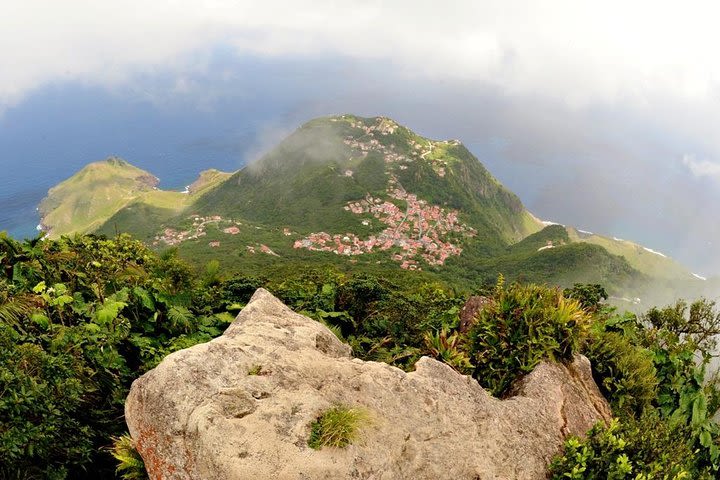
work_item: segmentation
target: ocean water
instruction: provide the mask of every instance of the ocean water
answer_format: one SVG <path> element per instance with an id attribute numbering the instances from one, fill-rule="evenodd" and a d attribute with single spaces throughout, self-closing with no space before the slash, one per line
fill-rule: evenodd
<path id="1" fill-rule="evenodd" d="M 200 171 L 211 168 L 234 172 L 264 148 L 258 140 L 267 136 L 268 125 L 277 125 L 278 133 L 296 122 L 292 114 L 277 105 L 264 101 L 261 105 L 243 101 L 219 110 L 205 111 L 186 105 L 159 107 L 146 101 L 109 94 L 100 90 L 67 87 L 49 89 L 0 115 L 0 231 L 5 230 L 18 239 L 37 235 L 36 227 L 40 220 L 36 208 L 51 187 L 73 174 L 87 164 L 113 155 L 121 157 L 159 177 L 161 188 L 181 190 L 195 179 Z"/>
<path id="2" fill-rule="evenodd" d="M 74 83 L 57 83 L 29 93 L 18 103 L 5 109 L 0 103 L 0 228 L 19 238 L 36 236 L 39 218 L 36 208 L 50 187 L 69 177 L 88 163 L 117 155 L 160 178 L 160 188 L 181 190 L 195 179 L 200 171 L 210 168 L 233 172 L 266 151 L 303 122 L 317 116 L 352 111 L 361 114 L 376 113 L 345 100 L 365 97 L 367 93 L 347 94 L 354 89 L 365 89 L 367 84 L 354 68 L 341 59 L 239 58 L 230 50 L 220 48 L 200 63 L 207 67 L 196 72 L 158 72 L 137 76 L 131 83 L 120 86 L 105 87 Z"/>

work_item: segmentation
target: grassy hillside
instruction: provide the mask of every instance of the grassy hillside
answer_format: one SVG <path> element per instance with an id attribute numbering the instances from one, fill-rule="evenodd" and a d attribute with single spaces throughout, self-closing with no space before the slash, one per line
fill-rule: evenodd
<path id="1" fill-rule="evenodd" d="M 634 291 L 651 279 L 632 267 L 624 258 L 612 254 L 600 246 L 584 243 L 572 243 L 564 227 L 552 225 L 491 256 L 476 256 L 458 257 L 448 262 L 447 274 L 485 284 L 491 284 L 500 273 L 510 280 L 514 280 L 553 284 L 568 287 L 576 283 L 601 283 L 611 292 L 618 294 L 629 290 Z"/>
<path id="2" fill-rule="evenodd" d="M 660 279 L 685 280 L 692 278 L 692 273 L 680 264 L 665 255 L 630 241 L 605 237 L 603 236 L 580 231 L 568 226 L 567 231 L 571 241 L 588 243 L 601 246 L 610 253 L 624 258 L 632 267 L 648 276 Z"/>
<path id="3" fill-rule="evenodd" d="M 149 237 L 157 231 L 159 225 L 178 215 L 191 205 L 196 197 L 210 190 L 219 183 L 227 179 L 230 174 L 214 170 L 203 171 L 197 181 L 192 184 L 188 192 L 165 191 L 157 189 L 158 178 L 120 158 L 112 157 L 106 160 L 89 164 L 73 176 L 52 188 L 39 207 L 43 228 L 53 239 L 65 234 L 84 233 L 96 233 L 113 234 L 117 232 L 131 232 L 141 238 Z"/>
<path id="4" fill-rule="evenodd" d="M 92 232 L 100 226 L 111 216 L 143 193 L 153 190 L 159 181 L 156 177 L 118 158 L 110 158 L 104 161 L 89 164 L 76 174 L 51 189 L 39 207 L 43 226 L 50 235 L 56 237 L 68 233 L 81 233 Z"/>

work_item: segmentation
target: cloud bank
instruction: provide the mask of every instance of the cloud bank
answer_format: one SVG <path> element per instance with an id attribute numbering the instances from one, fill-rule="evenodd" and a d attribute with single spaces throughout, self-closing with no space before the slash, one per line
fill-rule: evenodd
<path id="1" fill-rule="evenodd" d="M 667 95 L 674 100 L 703 102 L 717 95 L 720 61 L 716 53 L 720 32 L 716 24 L 720 7 L 714 2 L 607 1 L 603 2 L 552 1 L 456 1 L 442 6 L 433 1 L 359 2 L 348 3 L 325 0 L 268 1 L 202 0 L 97 2 L 92 0 L 28 0 L 21 2 L 5 2 L 0 23 L 0 55 L 4 73 L 0 81 L 0 96 L 6 103 L 41 85 L 69 79 L 110 85 L 128 80 L 134 72 L 185 64 L 184 68 L 203 68 L 195 54 L 219 43 L 254 55 L 317 55 L 336 54 L 366 59 L 389 59 L 408 74 L 464 81 L 477 81 L 498 86 L 508 95 L 540 93 L 576 107 L 602 102 L 631 102 L 640 106 L 656 95 Z"/>

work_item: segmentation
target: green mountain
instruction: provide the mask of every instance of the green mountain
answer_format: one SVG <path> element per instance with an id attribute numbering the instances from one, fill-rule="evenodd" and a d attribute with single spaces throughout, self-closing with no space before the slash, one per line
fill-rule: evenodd
<path id="1" fill-rule="evenodd" d="M 232 174 L 208 170 L 184 193 L 158 190 L 153 176 L 117 158 L 92 164 L 51 190 L 41 206 L 44 225 L 52 237 L 75 232 L 92 232 L 109 235 L 127 231 L 158 249 L 177 247 L 181 255 L 198 264 L 217 258 L 227 268 L 253 273 L 291 266 L 333 264 L 346 268 L 376 270 L 403 268 L 454 283 L 473 284 L 493 282 L 500 272 L 507 277 L 568 285 L 577 282 L 601 282 L 618 295 L 637 294 L 650 282 L 697 281 L 680 264 L 641 246 L 555 225 L 546 226 L 525 209 L 518 197 L 501 185 L 458 140 L 429 140 L 385 117 L 365 118 L 345 115 L 310 120 L 257 161 Z"/>

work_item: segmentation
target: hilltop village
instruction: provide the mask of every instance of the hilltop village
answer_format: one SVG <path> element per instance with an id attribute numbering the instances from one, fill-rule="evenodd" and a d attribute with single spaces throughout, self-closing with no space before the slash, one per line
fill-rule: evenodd
<path id="1" fill-rule="evenodd" d="M 350 125 L 363 130 L 365 134 L 357 138 L 350 136 L 344 139 L 345 144 L 351 147 L 357 154 L 365 156 L 371 151 L 381 152 L 384 158 L 389 179 L 387 190 L 388 200 L 369 196 L 362 200 L 348 203 L 343 209 L 357 215 L 370 215 L 387 226 L 383 231 L 364 240 L 351 233 L 331 235 L 325 232 L 314 233 L 294 242 L 294 248 L 303 248 L 313 251 L 333 252 L 339 255 L 356 255 L 394 249 L 391 259 L 400 263 L 401 269 L 420 270 L 419 258 L 431 265 L 443 265 L 449 256 L 461 255 L 462 248 L 449 240 L 450 235 L 470 237 L 476 235 L 476 231 L 459 221 L 457 211 L 445 209 L 418 199 L 416 195 L 406 192 L 394 173 L 394 168 L 405 169 L 407 164 L 418 159 L 424 159 L 432 153 L 434 145 L 429 140 L 425 146 L 410 139 L 412 157 L 395 152 L 394 145 L 387 147 L 374 138 L 376 134 L 387 135 L 395 132 L 399 125 L 388 119 L 378 118 L 376 125 L 367 126 L 361 122 L 350 120 Z M 434 170 L 440 177 L 445 176 L 447 164 L 443 159 L 436 159 L 431 162 Z M 404 210 L 390 200 L 406 203 Z M 371 220 L 365 219 L 362 224 L 369 225 Z M 352 175 L 352 171 L 347 171 L 344 175 Z"/>
<path id="2" fill-rule="evenodd" d="M 447 145 L 460 145 L 458 140 L 436 141 L 423 139 L 419 142 L 413 139 L 408 140 L 411 148 L 410 156 L 396 151 L 395 145 L 386 146 L 374 136 L 378 135 L 386 136 L 394 133 L 401 127 L 390 119 L 379 117 L 374 125 L 365 125 L 363 122 L 348 118 L 342 117 L 330 119 L 334 122 L 346 120 L 352 127 L 361 130 L 365 134 L 358 136 L 349 136 L 344 139 L 344 143 L 353 149 L 358 154 L 364 157 L 372 150 L 382 154 L 388 169 L 388 173 L 392 172 L 396 166 L 401 170 L 407 169 L 407 164 L 419 159 L 429 161 L 436 174 L 441 177 L 446 176 L 447 161 L 439 157 L 432 155 L 436 147 Z"/>
<path id="3" fill-rule="evenodd" d="M 455 140 L 434 142 L 416 137 L 407 140 L 409 148 L 401 149 L 382 138 L 395 133 L 402 127 L 390 119 L 378 118 L 370 125 L 351 117 L 331 118 L 331 122 L 346 121 L 358 133 L 344 137 L 343 142 L 352 150 L 354 158 L 363 158 L 371 152 L 381 153 L 384 161 L 387 180 L 386 197 L 368 195 L 362 200 L 348 202 L 343 209 L 361 217 L 362 226 L 380 225 L 384 227 L 380 232 L 362 239 L 355 232 L 339 233 L 315 232 L 298 239 L 295 233 L 286 228 L 282 232 L 285 237 L 290 236 L 292 248 L 334 253 L 338 255 L 351 256 L 387 251 L 391 260 L 399 263 L 401 268 L 408 270 L 421 270 L 421 261 L 432 266 L 444 265 L 449 257 L 462 254 L 461 239 L 477 235 L 475 230 L 460 221 L 458 211 L 430 204 L 405 190 L 398 179 L 399 171 L 406 170 L 412 162 L 421 161 L 428 162 L 439 177 L 447 175 L 448 160 L 443 158 L 444 148 L 460 144 Z M 206 236 L 209 225 L 228 235 L 237 235 L 243 227 L 243 223 L 216 215 L 209 216 L 191 215 L 192 224 L 185 229 L 167 228 L 154 237 L 152 244 L 174 246 L 186 241 L 200 239 Z M 261 253 L 277 256 L 266 244 L 246 245 L 247 253 Z M 207 245 L 212 248 L 220 248 L 222 239 L 213 238 Z M 340 174 L 351 178 L 354 174 L 352 169 L 346 169 Z"/>

